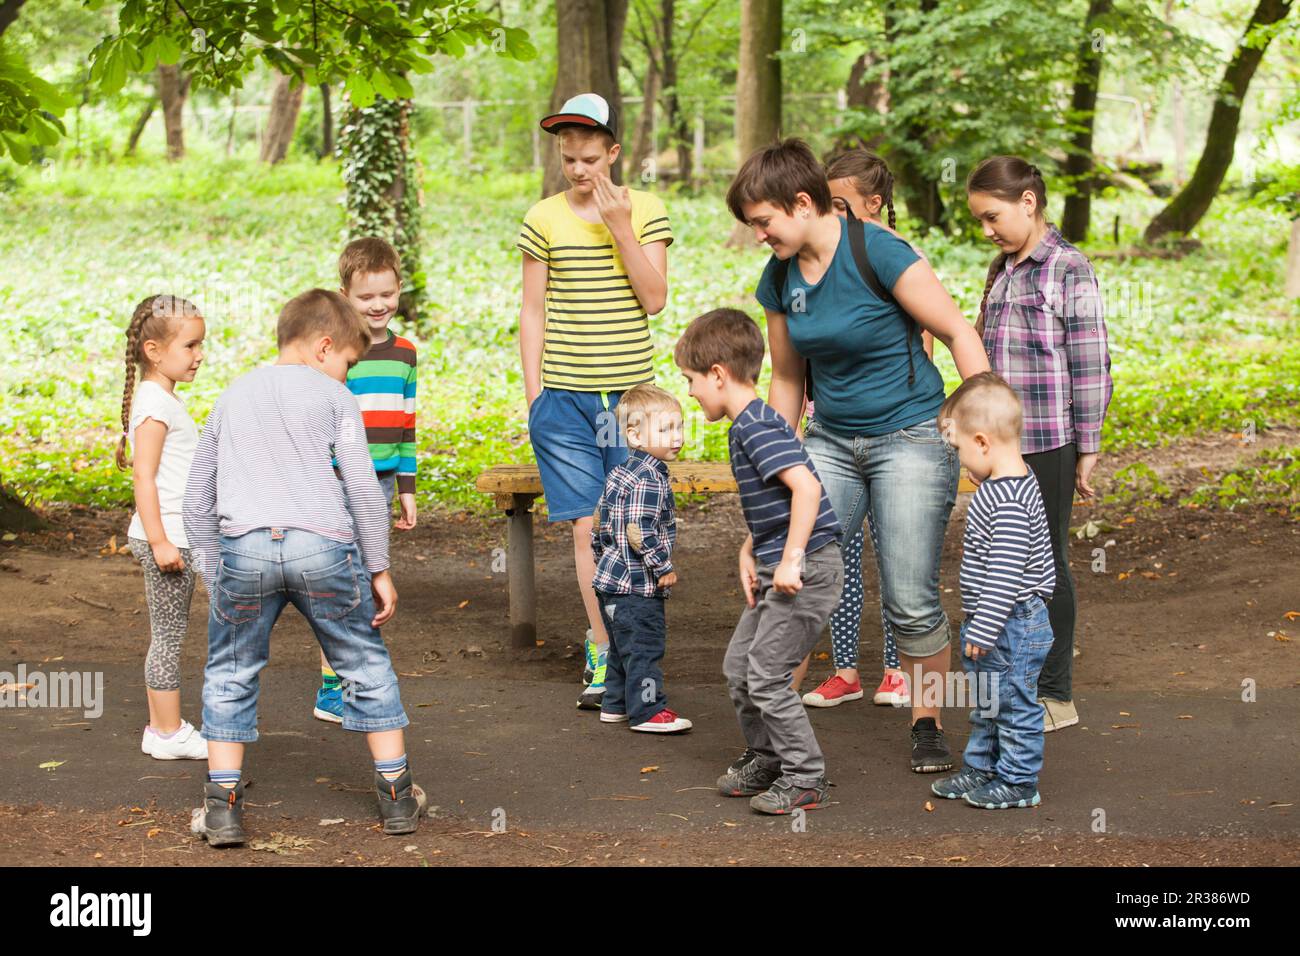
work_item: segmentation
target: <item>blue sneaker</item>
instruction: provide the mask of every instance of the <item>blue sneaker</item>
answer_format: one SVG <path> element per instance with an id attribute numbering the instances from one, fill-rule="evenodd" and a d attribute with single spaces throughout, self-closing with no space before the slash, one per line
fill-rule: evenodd
<path id="1" fill-rule="evenodd" d="M 607 664 L 608 645 L 604 645 L 602 650 L 596 655 L 592 680 L 583 691 L 577 703 L 577 709 L 601 711 L 604 694 Z"/>
<path id="2" fill-rule="evenodd" d="M 330 690 L 323 686 L 318 689 L 313 715 L 318 720 L 342 724 L 343 700 L 341 686 Z"/>
<path id="3" fill-rule="evenodd" d="M 598 662 L 598 656 L 596 652 L 597 645 L 592 641 L 592 631 L 589 627 L 586 632 L 586 636 L 584 648 L 584 668 L 582 678 L 582 684 L 587 685 L 592 683 Z"/>
<path id="4" fill-rule="evenodd" d="M 962 797 L 968 792 L 979 788 L 989 783 L 995 779 L 995 775 L 991 774 L 969 767 L 964 767 L 959 773 L 935 782 L 931 787 L 932 793 L 937 796 L 949 799 L 958 799 Z"/>
<path id="5" fill-rule="evenodd" d="M 1025 784 L 1010 784 L 996 777 L 983 786 L 963 794 L 963 799 L 970 805 L 985 809 L 1001 809 L 1035 807 L 1042 801 L 1035 785 Z"/>

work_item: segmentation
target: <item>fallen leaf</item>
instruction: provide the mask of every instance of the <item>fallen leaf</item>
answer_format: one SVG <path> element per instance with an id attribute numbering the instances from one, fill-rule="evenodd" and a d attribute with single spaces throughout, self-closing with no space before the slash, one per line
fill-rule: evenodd
<path id="1" fill-rule="evenodd" d="M 1300 619 L 1300 611 L 1291 610 L 1284 613 L 1284 618 L 1289 621 Z"/>
<path id="2" fill-rule="evenodd" d="M 101 859 L 104 857 L 103 856 L 102 852 L 96 852 L 93 856 L 94 859 Z"/>
<path id="3" fill-rule="evenodd" d="M 947 863 L 960 862 L 967 862 L 968 857 L 964 856 L 954 856 L 952 857 L 948 857 L 943 860 Z"/>
<path id="4" fill-rule="evenodd" d="M 1128 717 L 1133 715 L 1130 712 L 1122 711 L 1120 713 L 1119 711 L 1119 716 Z"/>
<path id="5" fill-rule="evenodd" d="M 1140 728 L 1140 724 L 1136 723 L 1125 723 L 1123 724 L 1112 724 L 1112 729 L 1127 729 Z"/>
<path id="6" fill-rule="evenodd" d="M 471 602 L 467 599 L 458 604 L 458 609 L 462 609 L 466 607 L 469 603 Z"/>
<path id="7" fill-rule="evenodd" d="M 17 534 L 10 532 L 5 532 L 0 539 L 6 542 L 13 541 L 17 539 Z"/>
<path id="8" fill-rule="evenodd" d="M 51 770 L 63 765 L 67 761 L 48 761 L 40 764 L 39 769 Z"/>
<path id="9" fill-rule="evenodd" d="M 932 802 L 926 801 L 924 808 L 926 812 L 933 812 L 934 806 Z"/>
<path id="10" fill-rule="evenodd" d="M 345 822 L 345 818 L 339 818 L 335 819 L 320 819 L 318 826 L 328 826 L 342 824 Z"/>
<path id="11" fill-rule="evenodd" d="M 1189 720 L 1194 719 L 1194 715 L 1188 714 L 1181 715 L 1177 715 L 1177 719 L 1182 720 Z"/>
<path id="12" fill-rule="evenodd" d="M 146 837 L 150 839 L 157 835 L 158 833 L 162 832 L 162 828 L 158 827 L 154 827 L 147 831 Z"/>
<path id="13" fill-rule="evenodd" d="M 1282 642 L 1290 642 L 1292 639 L 1283 632 L 1278 632 L 1274 637 L 1275 641 Z"/>
<path id="14" fill-rule="evenodd" d="M 658 765 L 653 765 L 651 766 L 642 767 L 639 772 L 642 774 L 646 774 L 656 772 L 660 769 Z"/>
<path id="15" fill-rule="evenodd" d="M 272 832 L 269 839 L 251 841 L 248 845 L 251 850 L 267 851 L 280 855 L 294 855 L 305 850 L 311 851 L 313 844 L 324 843 L 322 841 L 309 838 L 305 838 L 279 832 Z"/>

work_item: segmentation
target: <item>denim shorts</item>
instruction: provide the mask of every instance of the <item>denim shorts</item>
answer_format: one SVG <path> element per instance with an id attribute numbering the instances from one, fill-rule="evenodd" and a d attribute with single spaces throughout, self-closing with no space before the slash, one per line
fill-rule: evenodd
<path id="1" fill-rule="evenodd" d="M 528 410 L 528 425 L 530 438 L 539 470 L 550 521 L 557 522 L 592 516 L 599 502 L 607 474 L 627 459 L 628 449 L 613 412 L 622 393 L 583 392 L 560 389 L 544 388 Z"/>
<path id="2" fill-rule="evenodd" d="M 940 601 L 939 572 L 946 526 L 957 495 L 959 464 L 955 450 L 943 439 L 933 419 L 878 436 L 844 436 L 830 431 L 814 418 L 806 429 L 805 445 L 843 530 L 841 545 L 846 547 L 867 518 L 879 572 L 883 616 L 901 653 L 919 659 L 940 652 L 950 641 L 950 625 Z"/>
<path id="3" fill-rule="evenodd" d="M 257 741 L 257 705 L 261 670 L 268 661 L 271 630 L 286 604 L 293 604 L 309 622 L 326 657 L 343 681 L 343 728 L 351 731 L 374 732 L 406 727 L 409 722 L 401 704 L 397 679 L 379 630 L 370 624 L 375 614 L 369 575 L 355 543 L 343 543 L 300 529 L 261 528 L 237 537 L 221 537 L 220 562 L 210 600 L 208 654 L 203 686 L 202 735 L 207 740 L 238 742 Z"/>

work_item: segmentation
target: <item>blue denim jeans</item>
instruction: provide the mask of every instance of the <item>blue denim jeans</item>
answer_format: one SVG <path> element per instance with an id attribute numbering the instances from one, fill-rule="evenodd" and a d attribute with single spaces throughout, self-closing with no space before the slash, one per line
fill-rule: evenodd
<path id="1" fill-rule="evenodd" d="M 625 594 L 614 594 L 596 591 L 602 619 L 609 637 L 606 677 L 602 711 L 613 714 L 627 713 L 631 725 L 642 723 L 667 707 L 661 663 L 666 647 L 666 627 L 664 598 Z"/>
<path id="2" fill-rule="evenodd" d="M 950 625 L 940 602 L 939 569 L 947 521 L 956 500 L 960 465 L 955 450 L 944 441 L 935 422 L 925 422 L 881 436 L 843 436 L 830 432 L 814 418 L 806 428 L 805 443 L 843 530 L 841 545 L 846 549 L 866 518 L 877 562 L 881 592 L 882 618 L 886 639 L 892 638 L 900 654 L 922 659 L 940 651 L 950 642 Z M 857 617 L 843 623 L 853 629 L 850 649 L 847 636 L 838 642 L 837 658 L 856 658 Z M 847 601 L 856 600 L 846 585 Z"/>
<path id="3" fill-rule="evenodd" d="M 285 606 L 291 602 L 309 622 L 326 656 L 343 681 L 343 727 L 348 730 L 372 732 L 406 727 L 409 722 L 401 704 L 397 679 L 379 630 L 370 625 L 375 613 L 369 575 L 355 543 L 343 543 L 300 529 L 261 528 L 238 537 L 222 537 L 220 563 L 210 601 L 208 653 L 203 690 L 202 736 L 208 740 L 242 742 L 257 741 L 257 706 L 260 672 L 269 659 L 271 630 Z"/>
<path id="4" fill-rule="evenodd" d="M 976 705 L 970 716 L 971 730 L 964 756 L 965 765 L 996 776 L 1009 783 L 1036 785 L 1043 760 L 1044 736 L 1044 710 L 1038 699 L 1038 678 L 1053 643 L 1053 634 L 1046 604 L 1037 596 L 1015 604 L 994 649 L 976 659 L 966 656 L 963 641 L 962 658 L 966 671 L 975 678 Z M 963 638 L 967 625 L 964 621 L 960 630 Z"/>

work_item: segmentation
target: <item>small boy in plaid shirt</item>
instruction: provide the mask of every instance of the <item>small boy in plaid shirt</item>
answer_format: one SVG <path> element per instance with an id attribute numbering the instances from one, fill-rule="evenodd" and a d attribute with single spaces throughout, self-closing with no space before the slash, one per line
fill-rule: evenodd
<path id="1" fill-rule="evenodd" d="M 607 475 L 599 505 L 599 522 L 591 535 L 596 568 L 593 584 L 609 639 L 605 689 L 600 705 L 601 723 L 629 722 L 630 730 L 657 733 L 682 733 L 693 725 L 668 708 L 660 665 L 667 644 L 664 601 L 677 578 L 671 559 L 676 533 L 674 501 L 667 466 L 682 447 L 682 411 L 673 395 L 649 383 L 625 391 L 616 408 L 620 434 L 626 436 L 629 457 Z M 591 695 L 584 695 L 577 706 L 584 708 Z"/>

